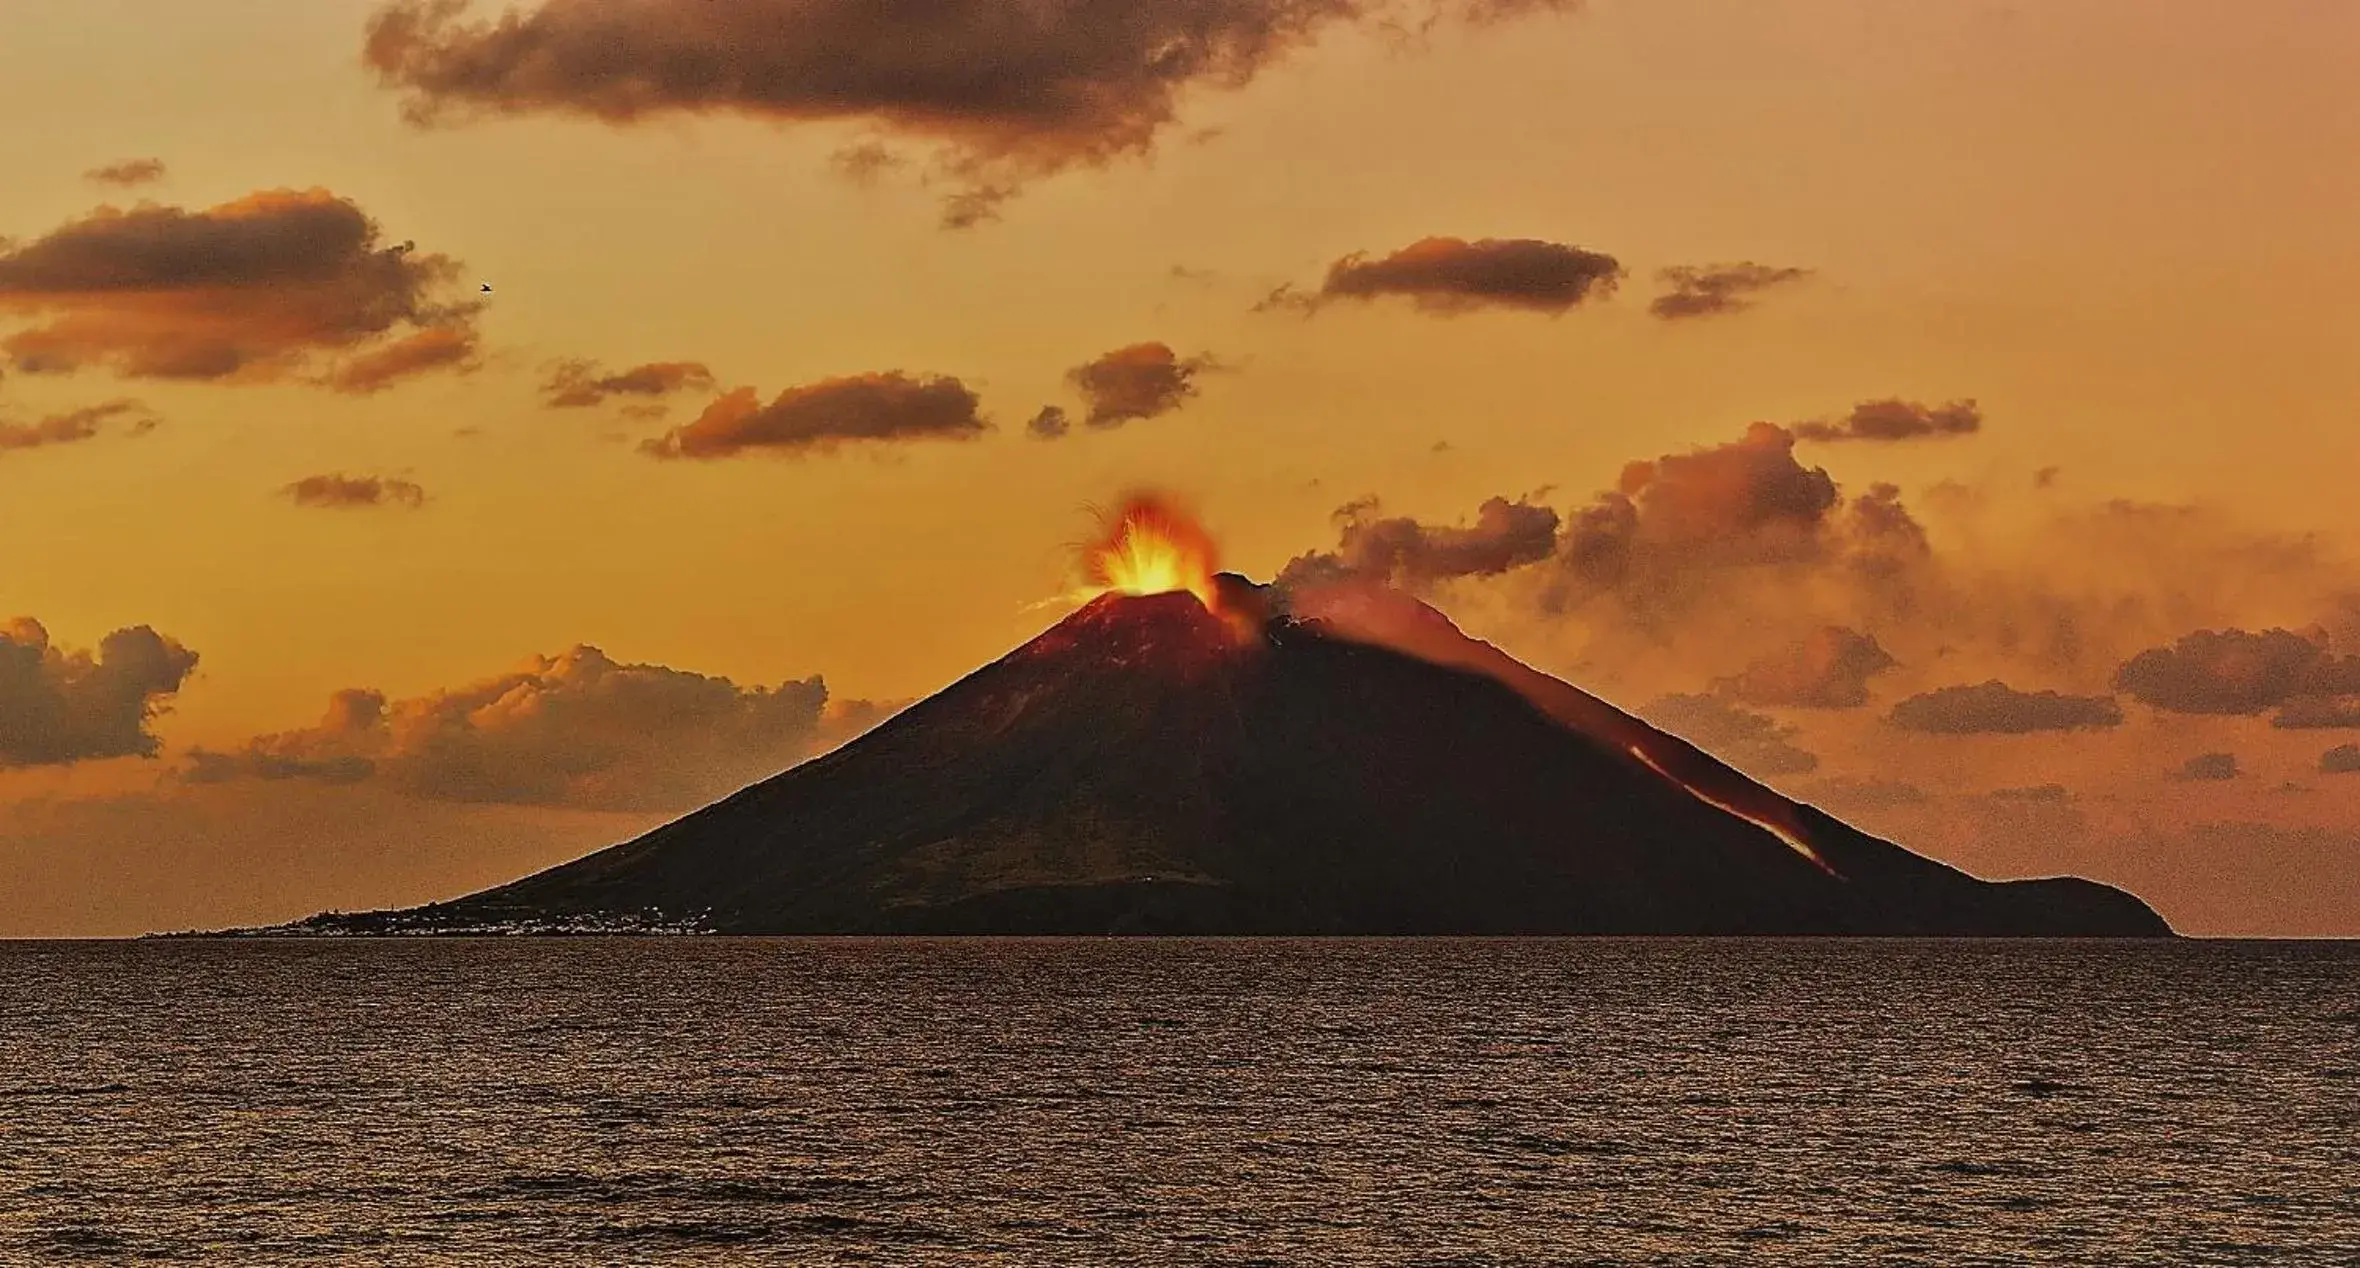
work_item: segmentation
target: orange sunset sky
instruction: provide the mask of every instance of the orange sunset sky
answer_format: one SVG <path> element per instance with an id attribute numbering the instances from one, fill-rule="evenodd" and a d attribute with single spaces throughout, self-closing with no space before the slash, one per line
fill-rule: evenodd
<path id="1" fill-rule="evenodd" d="M 998 655 L 1055 619 L 1088 505 L 1152 484 L 1191 503 L 1242 572 L 1358 573 L 1421 592 L 1475 634 L 1700 742 L 1781 789 L 1983 876 L 2078 873 L 2132 887 L 2187 933 L 2360 935 L 2360 137 L 2360 7 L 2332 0 L 1776 0 L 453 0 L 85 0 L 15 7 L 0 52 L 0 623 L 0 769 L 0 936 L 125 934 L 447 898 L 609 844 L 809 755 Z"/>

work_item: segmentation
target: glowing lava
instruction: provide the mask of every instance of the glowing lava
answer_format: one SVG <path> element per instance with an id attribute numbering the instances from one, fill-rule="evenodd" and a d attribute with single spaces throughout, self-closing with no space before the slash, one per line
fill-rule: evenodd
<path id="1" fill-rule="evenodd" d="M 1209 610 L 1217 610 L 1217 591 L 1212 577 L 1217 568 L 1215 548 L 1207 532 L 1189 516 L 1158 496 L 1141 494 L 1130 497 L 1105 520 L 1099 539 L 1082 547 L 1080 561 L 1084 584 L 1077 597 L 1086 599 L 1107 593 L 1145 595 L 1179 591 L 1191 593 Z"/>
<path id="2" fill-rule="evenodd" d="M 1840 880 L 1846 879 L 1799 833 L 1766 816 L 1752 813 L 1734 803 L 1712 795 L 1678 776 L 1658 762 L 1639 745 L 1631 743 L 1626 749 L 1632 756 L 1657 774 L 1669 780 L 1698 800 L 1753 824 L 1768 832 L 1830 877 Z"/>

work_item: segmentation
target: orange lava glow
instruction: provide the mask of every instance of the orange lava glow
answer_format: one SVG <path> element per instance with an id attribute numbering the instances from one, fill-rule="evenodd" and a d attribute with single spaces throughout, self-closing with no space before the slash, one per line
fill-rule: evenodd
<path id="1" fill-rule="evenodd" d="M 1761 827 L 1829 876 L 1844 879 L 1807 840 L 1798 833 L 1769 818 L 1748 812 L 1743 808 L 1708 793 L 1676 775 L 1658 762 L 1638 744 L 1626 746 L 1632 756 L 1658 774 L 1670 780 L 1697 799 Z"/>
<path id="2" fill-rule="evenodd" d="M 1143 595 L 1180 591 L 1191 593 L 1210 610 L 1217 610 L 1217 592 L 1212 578 L 1218 566 L 1215 546 L 1203 527 L 1163 498 L 1144 494 L 1128 497 L 1116 511 L 1106 517 L 1100 537 L 1082 548 L 1080 561 L 1084 584 L 1080 596 L 1084 599 L 1107 593 Z"/>

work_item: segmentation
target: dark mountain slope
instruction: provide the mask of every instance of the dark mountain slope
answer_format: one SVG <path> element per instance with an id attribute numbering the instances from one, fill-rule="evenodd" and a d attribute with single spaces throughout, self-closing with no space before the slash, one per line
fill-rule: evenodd
<path id="1" fill-rule="evenodd" d="M 2155 935 L 2169 930 L 2134 897 L 2083 881 L 1984 883 L 1788 801 L 1690 746 L 1439 624 L 1463 646 L 1413 655 L 1380 645 L 1348 618 L 1265 617 L 1259 591 L 1227 577 L 1223 617 L 1185 593 L 1100 598 L 1042 635 L 846 746 L 630 842 L 491 891 L 408 913 L 327 919 L 420 928 L 539 922 L 624 913 L 699 914 L 721 932 L 764 933 L 1909 934 Z"/>

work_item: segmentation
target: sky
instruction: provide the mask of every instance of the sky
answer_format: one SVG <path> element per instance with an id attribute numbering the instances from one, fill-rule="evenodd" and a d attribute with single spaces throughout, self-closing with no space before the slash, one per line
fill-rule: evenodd
<path id="1" fill-rule="evenodd" d="M 1982 2 L 1967 0 L 945 0 L 85 1 L 27 7 L 0 55 L 0 936 L 97 936 L 257 922 L 450 897 L 617 841 L 852 736 L 1053 622 L 1090 509 L 1148 485 L 1192 505 L 1233 567 L 1261 579 L 1352 573 L 1414 590 L 1504 649 L 1696 740 L 1788 793 L 1982 876 L 2082 874 L 2132 887 L 2186 933 L 2360 936 L 2360 321 L 2360 10 L 2334 0 Z"/>

